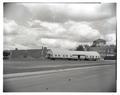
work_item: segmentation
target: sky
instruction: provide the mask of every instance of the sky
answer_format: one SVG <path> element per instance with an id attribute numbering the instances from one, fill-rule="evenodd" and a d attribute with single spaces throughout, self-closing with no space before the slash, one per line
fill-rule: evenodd
<path id="1" fill-rule="evenodd" d="M 116 28 L 117 24 L 116 19 L 116 4 L 114 3 L 4 3 L 4 31 L 3 33 L 4 37 L 3 42 L 4 40 L 4 49 L 16 49 L 14 48 L 23 49 L 38 49 L 42 46 L 52 47 L 56 48 L 75 49 L 78 45 L 82 44 L 86 44 L 91 45 L 94 40 L 101 38 L 107 41 L 107 44 L 116 44 L 116 34 L 117 30 Z"/>

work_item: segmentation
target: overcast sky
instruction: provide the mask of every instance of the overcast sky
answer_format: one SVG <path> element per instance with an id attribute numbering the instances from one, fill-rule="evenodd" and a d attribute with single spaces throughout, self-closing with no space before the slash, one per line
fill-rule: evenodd
<path id="1" fill-rule="evenodd" d="M 64 3 L 59 3 L 55 4 L 49 3 L 43 4 L 45 3 L 4 3 L 4 49 L 16 49 L 14 48 L 23 49 L 39 49 L 44 44 L 50 47 L 65 48 L 69 49 L 74 48 L 80 44 L 92 44 L 93 41 L 99 38 L 102 38 L 106 40 L 108 45 L 109 44 L 116 44 L 116 4 L 112 3 L 68 3 L 70 4 Z"/>

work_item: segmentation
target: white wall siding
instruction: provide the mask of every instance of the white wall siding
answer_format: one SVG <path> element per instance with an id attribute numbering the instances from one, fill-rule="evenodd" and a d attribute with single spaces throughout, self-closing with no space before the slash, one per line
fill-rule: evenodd
<path id="1" fill-rule="evenodd" d="M 98 52 L 94 51 L 73 51 L 62 49 L 52 48 L 54 49 L 51 49 L 51 54 L 52 54 L 54 58 L 73 58 L 73 59 L 78 57 L 78 55 L 84 56 L 88 58 L 100 58 L 100 54 Z M 48 52 L 49 54 L 50 52 L 50 51 Z"/>

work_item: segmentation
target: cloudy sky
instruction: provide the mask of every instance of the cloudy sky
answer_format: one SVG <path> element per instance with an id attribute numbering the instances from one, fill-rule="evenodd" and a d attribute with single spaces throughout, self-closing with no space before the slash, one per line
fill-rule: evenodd
<path id="1" fill-rule="evenodd" d="M 77 47 L 80 44 L 87 44 L 91 45 L 93 41 L 99 38 L 102 38 L 106 40 L 108 45 L 109 44 L 116 44 L 116 4 L 112 3 L 67 3 L 58 3 L 54 4 L 50 3 L 4 3 L 4 49 L 13 49 L 17 48 L 22 49 L 37 49 L 41 48 L 42 45 L 46 45 L 49 47 L 65 48 L 70 49 Z"/>

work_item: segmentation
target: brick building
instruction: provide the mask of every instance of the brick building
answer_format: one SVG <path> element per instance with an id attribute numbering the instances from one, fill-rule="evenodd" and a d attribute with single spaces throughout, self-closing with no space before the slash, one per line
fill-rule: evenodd
<path id="1" fill-rule="evenodd" d="M 114 45 L 106 45 L 106 41 L 102 39 L 98 39 L 94 41 L 93 42 L 93 43 L 89 49 L 91 51 L 96 51 L 100 53 L 100 54 L 103 59 L 107 56 L 116 56 L 116 52 L 115 49 L 116 51 L 116 46 Z"/>
<path id="2" fill-rule="evenodd" d="M 92 46 L 98 47 L 101 46 L 99 47 L 104 46 L 106 45 L 106 41 L 103 39 L 98 39 L 94 41 L 93 42 Z"/>

